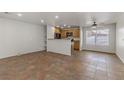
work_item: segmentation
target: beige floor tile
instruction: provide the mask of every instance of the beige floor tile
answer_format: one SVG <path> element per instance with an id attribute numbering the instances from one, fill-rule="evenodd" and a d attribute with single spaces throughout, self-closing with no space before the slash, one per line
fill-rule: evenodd
<path id="1" fill-rule="evenodd" d="M 3 59 L 0 59 L 0 79 L 5 80 L 45 80 L 43 79 L 50 80 L 108 80 L 106 79 L 115 80 L 119 80 L 124 79 L 124 64 L 120 61 L 116 55 L 112 54 L 96 52 L 88 51 L 83 51 L 79 52 L 75 51 L 74 52 L 72 56 L 67 56 L 59 54 L 47 52 L 43 51 L 44 52 L 39 52 L 27 54 L 19 56 L 12 57 Z"/>

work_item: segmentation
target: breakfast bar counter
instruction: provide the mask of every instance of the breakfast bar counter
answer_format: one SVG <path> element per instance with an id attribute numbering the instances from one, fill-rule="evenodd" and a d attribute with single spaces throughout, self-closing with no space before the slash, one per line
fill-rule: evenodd
<path id="1" fill-rule="evenodd" d="M 47 42 L 47 52 L 51 52 L 58 53 L 71 56 L 71 39 L 48 39 Z"/>

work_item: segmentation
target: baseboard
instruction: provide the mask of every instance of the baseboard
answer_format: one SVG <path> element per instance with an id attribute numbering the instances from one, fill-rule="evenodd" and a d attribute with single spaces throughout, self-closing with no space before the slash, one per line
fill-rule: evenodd
<path id="1" fill-rule="evenodd" d="M 117 53 L 116 52 L 117 57 L 124 63 L 124 59 L 122 59 L 120 55 Z"/>
<path id="2" fill-rule="evenodd" d="M 7 58 L 18 56 L 19 56 L 32 53 L 45 51 L 45 49 L 40 50 L 33 51 L 22 53 L 18 53 L 16 54 L 3 57 L 0 58 L 0 60 Z"/>
<path id="3" fill-rule="evenodd" d="M 96 50 L 84 49 L 81 51 L 89 51 L 98 52 L 111 54 L 117 54 L 114 52 L 109 52 Z"/>

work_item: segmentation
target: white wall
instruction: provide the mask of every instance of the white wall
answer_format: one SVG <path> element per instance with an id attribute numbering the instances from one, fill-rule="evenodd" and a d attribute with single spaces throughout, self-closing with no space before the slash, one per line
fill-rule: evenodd
<path id="1" fill-rule="evenodd" d="M 49 25 L 47 25 L 47 39 L 54 39 L 54 32 L 55 28 L 53 26 Z"/>
<path id="2" fill-rule="evenodd" d="M 50 41 L 50 38 L 47 42 L 47 51 L 49 52 L 50 51 L 51 52 L 58 53 L 71 56 L 71 40 L 63 39 L 51 39 Z"/>
<path id="3" fill-rule="evenodd" d="M 80 28 L 80 52 L 83 48 L 83 29 L 81 25 Z"/>
<path id="4" fill-rule="evenodd" d="M 3 58 L 17 55 L 32 52 L 44 50 L 44 27 L 43 27 L 39 25 L 32 24 L 26 23 L 19 21 L 12 20 L 0 18 L 0 58 Z"/>
<path id="5" fill-rule="evenodd" d="M 104 28 L 106 28 L 110 30 L 109 41 L 109 46 L 96 46 L 90 45 L 86 45 L 86 36 L 85 36 L 87 29 L 91 29 L 88 27 L 83 27 L 83 39 L 85 40 L 82 40 L 83 44 L 83 49 L 86 50 L 91 50 L 105 52 L 111 53 L 115 53 L 116 45 L 116 25 L 115 24 L 111 24 L 109 25 L 105 25 Z"/>
<path id="6" fill-rule="evenodd" d="M 118 20 L 116 27 L 116 53 L 124 63 L 124 15 L 121 15 Z"/>

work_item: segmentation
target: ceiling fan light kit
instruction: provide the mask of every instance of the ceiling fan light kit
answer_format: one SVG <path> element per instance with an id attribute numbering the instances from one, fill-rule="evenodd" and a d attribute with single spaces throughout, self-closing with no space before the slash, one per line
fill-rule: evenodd
<path id="1" fill-rule="evenodd" d="M 94 22 L 92 26 L 92 28 L 96 28 L 97 26 L 96 22 Z"/>

